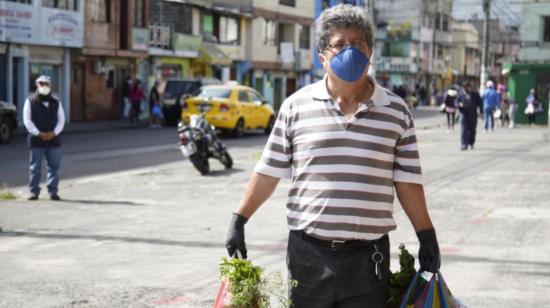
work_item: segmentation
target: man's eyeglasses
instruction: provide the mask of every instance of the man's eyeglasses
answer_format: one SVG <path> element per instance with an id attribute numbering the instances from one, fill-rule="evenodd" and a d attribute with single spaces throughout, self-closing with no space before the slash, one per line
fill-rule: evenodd
<path id="1" fill-rule="evenodd" d="M 368 46 L 366 42 L 353 42 L 349 43 L 344 43 L 328 44 L 326 48 L 324 49 L 330 51 L 335 54 L 339 53 L 341 50 L 349 46 L 360 50 L 364 50 L 368 48 Z"/>
<path id="2" fill-rule="evenodd" d="M 37 84 L 40 86 L 50 86 L 50 83 L 46 82 L 38 82 Z"/>

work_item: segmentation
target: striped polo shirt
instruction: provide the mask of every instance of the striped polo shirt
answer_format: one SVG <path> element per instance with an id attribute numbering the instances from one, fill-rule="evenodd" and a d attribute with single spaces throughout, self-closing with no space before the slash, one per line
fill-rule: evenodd
<path id="1" fill-rule="evenodd" d="M 353 239 L 370 240 L 377 239 L 397 227 L 393 216 L 394 182 L 423 183 L 412 115 L 405 102 L 398 96 L 378 85 L 369 77 L 370 82 L 375 86 L 371 100 L 359 104 L 357 112 L 351 120 L 340 110 L 339 106 L 330 96 L 327 90 L 326 77 L 322 80 L 303 88 L 285 100 L 260 160 L 254 169 L 257 173 L 279 178 L 292 178 L 292 184 L 288 193 L 287 210 L 287 222 L 290 230 L 302 230 L 314 237 L 330 240 L 349 240 Z"/>

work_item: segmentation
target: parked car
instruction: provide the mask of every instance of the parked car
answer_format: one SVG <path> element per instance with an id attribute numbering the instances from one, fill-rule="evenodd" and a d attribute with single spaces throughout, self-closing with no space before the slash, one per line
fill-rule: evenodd
<path id="1" fill-rule="evenodd" d="M 273 127 L 275 119 L 275 114 L 273 109 L 261 95 L 254 89 L 246 86 L 236 85 L 210 85 L 212 86 L 202 86 L 196 96 L 185 99 L 182 105 L 181 119 L 184 124 L 188 124 L 191 114 L 200 114 L 198 106 L 204 104 L 209 105 L 205 114 L 207 121 L 224 132 L 230 132 L 237 137 L 241 137 L 247 129 L 263 129 L 267 135 L 270 133 Z"/>
<path id="2" fill-rule="evenodd" d="M 191 96 L 199 90 L 201 86 L 215 84 L 221 84 L 220 80 L 212 78 L 197 78 L 191 79 L 177 78 L 167 79 L 163 94 L 163 105 L 162 109 L 166 125 L 176 125 L 180 118 L 181 110 L 181 103 L 184 97 Z"/>
<path id="3" fill-rule="evenodd" d="M 2 101 L 0 101 L 0 143 L 7 143 L 11 140 L 14 131 L 17 127 L 17 114 L 16 107 L 14 104 Z"/>

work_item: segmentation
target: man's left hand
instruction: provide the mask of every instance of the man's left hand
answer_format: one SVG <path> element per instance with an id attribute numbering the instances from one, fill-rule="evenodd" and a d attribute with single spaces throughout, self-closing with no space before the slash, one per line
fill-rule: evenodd
<path id="1" fill-rule="evenodd" d="M 51 140 L 56 137 L 55 133 L 53 132 L 46 132 L 45 135 L 45 139 L 43 140 L 47 141 Z"/>
<path id="2" fill-rule="evenodd" d="M 419 253 L 418 254 L 420 266 L 420 272 L 425 271 L 435 273 L 439 270 L 440 266 L 440 253 L 438 243 L 436 236 L 435 229 L 431 228 L 432 229 L 422 230 L 416 233 L 420 243 Z"/>

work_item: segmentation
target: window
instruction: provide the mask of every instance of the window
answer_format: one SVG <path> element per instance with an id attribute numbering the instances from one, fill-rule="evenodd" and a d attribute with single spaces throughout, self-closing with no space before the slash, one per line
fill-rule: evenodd
<path id="1" fill-rule="evenodd" d="M 238 44 L 239 38 L 239 30 L 238 19 L 230 17 L 222 16 L 219 20 L 219 42 L 229 44 Z"/>
<path id="2" fill-rule="evenodd" d="M 308 25 L 302 25 L 300 30 L 299 47 L 302 49 L 309 49 L 310 47 L 310 26 Z"/>
<path id="3" fill-rule="evenodd" d="M 543 19 L 543 41 L 546 42 L 550 42 L 550 16 L 544 16 Z"/>
<path id="4" fill-rule="evenodd" d="M 42 5 L 45 7 L 55 8 L 60 9 L 77 11 L 78 8 L 77 5 L 78 0 L 42 0 Z"/>
<path id="5" fill-rule="evenodd" d="M 270 46 L 275 46 L 276 44 L 277 21 L 268 20 L 265 20 L 264 23 L 264 44 Z"/>
<path id="6" fill-rule="evenodd" d="M 202 34 L 205 41 L 216 41 L 214 34 L 214 16 L 211 14 L 203 14 L 202 17 L 202 21 L 201 26 L 202 30 Z"/>
<path id="7" fill-rule="evenodd" d="M 244 91 L 239 91 L 239 102 L 245 102 L 249 103 L 250 102 L 250 98 L 246 92 Z"/>
<path id="8" fill-rule="evenodd" d="M 133 26 L 136 27 L 144 28 L 145 27 L 144 4 L 144 0 L 134 0 L 133 3 Z"/>
<path id="9" fill-rule="evenodd" d="M 435 28 L 436 30 L 440 30 L 441 18 L 441 13 L 436 13 L 435 18 Z"/>
<path id="10" fill-rule="evenodd" d="M 87 0 L 91 2 L 90 5 L 90 14 L 92 18 L 93 21 L 105 23 L 109 23 L 110 21 L 110 11 L 111 1 L 109 0 Z"/>
<path id="11" fill-rule="evenodd" d="M 296 1 L 294 0 L 279 0 L 279 4 L 289 6 L 295 7 L 296 5 Z"/>
<path id="12" fill-rule="evenodd" d="M 260 95 L 255 92 L 250 91 L 249 94 L 252 99 L 252 102 L 258 104 L 262 104 L 264 100 Z"/>
<path id="13" fill-rule="evenodd" d="M 447 15 L 443 15 L 443 20 L 442 29 L 443 31 L 448 32 L 449 30 L 449 16 Z"/>

